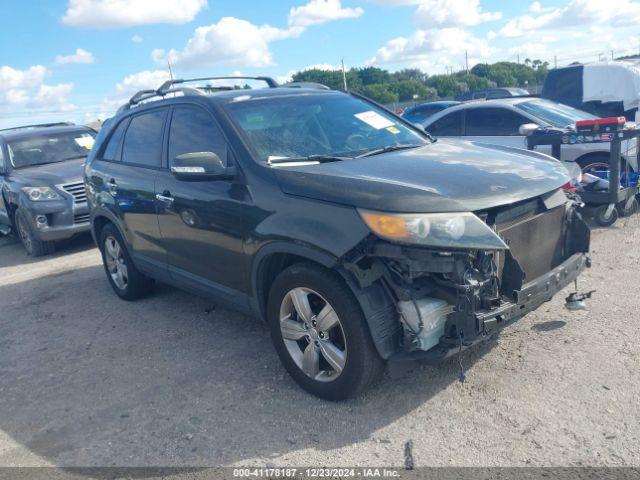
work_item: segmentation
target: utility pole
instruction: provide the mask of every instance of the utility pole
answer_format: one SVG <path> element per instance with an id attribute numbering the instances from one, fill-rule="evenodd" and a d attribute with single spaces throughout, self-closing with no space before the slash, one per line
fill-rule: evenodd
<path id="1" fill-rule="evenodd" d="M 168 67 L 170 76 L 171 81 L 172 80 L 174 80 L 174 77 L 171 65 L 169 60 L 167 60 Z"/>
<path id="2" fill-rule="evenodd" d="M 520 64 L 520 56 L 518 53 L 517 58 L 517 63 Z"/>
<path id="3" fill-rule="evenodd" d="M 342 57 L 341 62 L 342 71 L 343 79 L 343 84 L 344 90 L 346 93 L 347 89 L 347 84 L 345 67 L 344 63 L 344 59 Z"/>
<path id="4" fill-rule="evenodd" d="M 557 55 L 554 55 L 554 68 L 558 69 L 557 68 Z"/>
<path id="5" fill-rule="evenodd" d="M 465 50 L 465 59 L 466 73 L 469 74 L 469 67 L 468 56 L 468 52 L 469 51 Z"/>
<path id="6" fill-rule="evenodd" d="M 614 59 L 614 52 L 615 51 L 611 50 L 611 58 L 613 62 Z"/>

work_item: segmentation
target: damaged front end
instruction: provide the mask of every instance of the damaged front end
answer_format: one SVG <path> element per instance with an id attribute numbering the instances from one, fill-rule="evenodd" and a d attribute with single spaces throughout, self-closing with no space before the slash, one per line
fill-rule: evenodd
<path id="1" fill-rule="evenodd" d="M 575 203 L 567 198 L 561 189 L 546 195 L 508 206 L 473 213 L 500 241 L 483 245 L 477 224 L 475 234 L 460 237 L 459 243 L 469 245 L 459 249 L 452 240 L 448 246 L 411 245 L 407 242 L 394 242 L 377 232 L 345 257 L 343 263 L 357 285 L 374 338 L 383 356 L 401 359 L 419 358 L 437 362 L 489 336 L 511 322 L 536 309 L 577 278 L 584 269 L 590 266 L 589 256 L 590 230 L 579 214 Z M 383 227 L 405 234 L 397 225 Z M 430 223 L 431 230 L 439 225 Z"/>

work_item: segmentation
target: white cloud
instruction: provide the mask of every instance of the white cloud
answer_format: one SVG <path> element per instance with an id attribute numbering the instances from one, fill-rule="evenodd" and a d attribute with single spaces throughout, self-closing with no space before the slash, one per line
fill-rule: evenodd
<path id="1" fill-rule="evenodd" d="M 365 12 L 361 7 L 351 8 L 342 7 L 340 0 L 312 0 L 305 5 L 291 8 L 289 13 L 288 22 L 290 26 L 301 27 L 306 27 L 341 19 L 347 19 L 360 17 Z"/>
<path id="2" fill-rule="evenodd" d="M 146 70 L 127 75 L 121 81 L 117 83 L 113 92 L 103 99 L 98 117 L 103 119 L 111 116 L 118 108 L 124 104 L 136 93 L 141 90 L 156 89 L 160 87 L 166 80 L 171 79 L 168 70 Z"/>
<path id="3" fill-rule="evenodd" d="M 77 108 L 69 102 L 69 97 L 73 89 L 73 84 L 69 83 L 53 85 L 44 84 L 45 78 L 49 72 L 44 66 L 36 65 L 23 70 L 16 69 L 9 66 L 0 66 L 0 111 L 9 116 L 19 108 L 38 109 L 46 108 L 50 110 L 70 111 Z"/>
<path id="4" fill-rule="evenodd" d="M 143 38 L 140 36 L 136 34 L 131 39 L 132 42 L 135 43 L 141 43 L 143 42 Z"/>
<path id="5" fill-rule="evenodd" d="M 299 36 L 305 30 L 301 27 L 292 27 L 286 30 L 272 27 L 268 25 L 257 26 L 245 20 L 232 17 L 224 17 L 214 24 L 198 27 L 183 49 L 179 50 L 172 49 L 167 52 L 157 49 L 152 52 L 152 59 L 160 65 L 165 65 L 168 60 L 176 68 L 189 69 L 207 67 L 219 65 L 234 65 L 250 67 L 262 67 L 274 64 L 269 44 L 275 41 Z"/>
<path id="6" fill-rule="evenodd" d="M 536 1 L 532 3 L 529 8 L 529 11 L 535 13 L 539 13 L 542 11 L 542 7 L 540 2 Z"/>
<path id="7" fill-rule="evenodd" d="M 605 3 L 601 0 L 570 0 L 566 6 L 553 9 L 541 9 L 541 13 L 537 15 L 525 15 L 509 20 L 499 32 L 501 36 L 511 38 L 519 37 L 542 30 L 562 29 L 587 25 L 605 25 L 613 27 L 633 25 L 640 22 L 640 3 L 629 0 L 609 0 Z"/>
<path id="8" fill-rule="evenodd" d="M 107 28 L 164 23 L 173 24 L 182 24 L 192 21 L 200 11 L 207 6 L 207 0 L 69 0 L 66 12 L 62 19 L 63 23 L 73 26 L 82 27 Z"/>
<path id="9" fill-rule="evenodd" d="M 421 0 L 415 15 L 416 20 L 420 28 L 427 29 L 437 26 L 442 27 L 473 26 L 485 22 L 499 20 L 502 16 L 502 12 L 482 12 L 479 0 Z"/>
<path id="10" fill-rule="evenodd" d="M 406 63 L 419 64 L 423 66 L 428 66 L 432 63 L 438 63 L 437 59 L 446 57 L 447 61 L 451 61 L 450 56 L 461 56 L 466 52 L 471 56 L 485 58 L 495 54 L 497 50 L 489 45 L 485 40 L 476 37 L 465 30 L 456 27 L 450 28 L 423 30 L 418 30 L 408 37 L 398 37 L 387 42 L 382 48 L 378 49 L 374 57 L 368 60 L 367 64 L 387 64 Z"/>
<path id="11" fill-rule="evenodd" d="M 92 53 L 80 48 L 77 48 L 74 54 L 68 55 L 57 55 L 55 59 L 55 63 L 59 65 L 68 64 L 90 64 L 94 63 L 94 57 Z"/>

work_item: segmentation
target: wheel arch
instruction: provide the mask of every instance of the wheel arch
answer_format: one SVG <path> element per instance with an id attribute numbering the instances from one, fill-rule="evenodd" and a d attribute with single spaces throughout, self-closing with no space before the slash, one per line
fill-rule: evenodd
<path id="1" fill-rule="evenodd" d="M 596 151 L 586 153 L 578 157 L 574 161 L 582 167 L 587 161 L 600 160 L 608 164 L 609 162 L 609 151 Z M 625 162 L 629 164 L 631 168 L 634 172 L 639 169 L 634 168 L 634 164 L 625 158 Z"/>
<path id="2" fill-rule="evenodd" d="M 309 262 L 331 269 L 336 267 L 338 259 L 326 252 L 305 245 L 282 242 L 275 242 L 262 247 L 254 257 L 251 270 L 251 281 L 253 309 L 262 320 L 266 320 L 266 309 L 269 292 L 268 287 L 278 274 L 288 267 L 296 263 Z"/>

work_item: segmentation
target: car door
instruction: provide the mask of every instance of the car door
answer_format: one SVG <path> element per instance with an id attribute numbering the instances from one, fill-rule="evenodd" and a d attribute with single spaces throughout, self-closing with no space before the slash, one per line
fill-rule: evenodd
<path id="1" fill-rule="evenodd" d="M 158 219 L 170 273 L 173 279 L 194 288 L 232 297 L 235 291 L 245 290 L 246 256 L 243 252 L 243 207 L 249 197 L 246 187 L 239 178 L 220 180 L 191 181 L 179 180 L 169 171 L 174 159 L 180 155 L 198 152 L 211 152 L 217 154 L 226 166 L 234 164 L 233 157 L 219 125 L 210 113 L 202 107 L 190 103 L 173 106 L 168 131 L 166 168 L 158 173 L 156 184 Z"/>
<path id="2" fill-rule="evenodd" d="M 4 192 L 4 187 L 5 175 L 7 174 L 6 165 L 4 159 L 4 155 L 2 143 L 0 143 L 0 224 L 10 224 L 7 208 L 6 204 L 5 204 L 3 192 Z"/>
<path id="3" fill-rule="evenodd" d="M 164 140 L 164 131 L 169 109 L 165 107 L 144 111 L 122 121 L 115 129 L 101 157 L 95 160 L 105 162 L 99 169 L 103 187 L 113 199 L 110 205 L 111 210 L 120 220 L 135 261 L 144 269 L 162 270 L 165 266 L 165 252 L 162 244 L 157 218 L 155 191 L 156 174 L 161 169 Z"/>
<path id="4" fill-rule="evenodd" d="M 532 122 L 524 116 L 507 108 L 499 107 L 481 107 L 469 108 L 465 110 L 464 133 L 465 140 L 476 141 L 520 148 L 526 148 L 525 136 L 519 134 L 519 130 L 520 126 Z"/>

